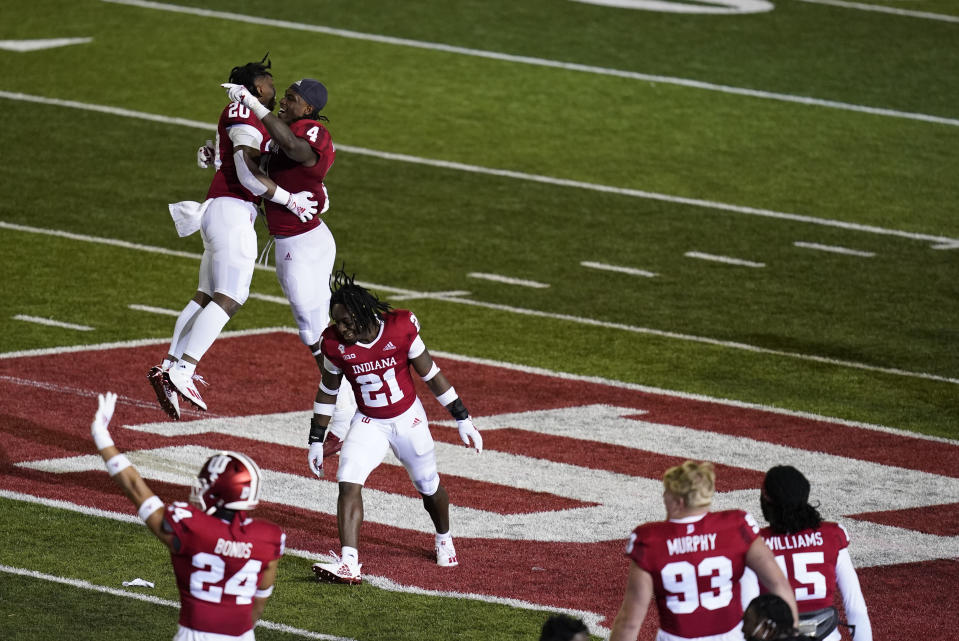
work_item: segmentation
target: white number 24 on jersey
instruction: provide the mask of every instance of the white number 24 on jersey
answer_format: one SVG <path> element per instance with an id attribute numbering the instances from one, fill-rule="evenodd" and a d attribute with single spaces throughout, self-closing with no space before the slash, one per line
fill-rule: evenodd
<path id="1" fill-rule="evenodd" d="M 196 598 L 213 603 L 221 603 L 224 594 L 235 596 L 237 605 L 246 605 L 250 603 L 257 589 L 257 578 L 262 566 L 262 561 L 254 559 L 249 559 L 242 568 L 228 579 L 223 587 L 218 586 L 225 576 L 225 561 L 219 556 L 204 552 L 195 554 L 192 558 L 192 566 L 198 569 L 190 574 L 190 593 Z"/>

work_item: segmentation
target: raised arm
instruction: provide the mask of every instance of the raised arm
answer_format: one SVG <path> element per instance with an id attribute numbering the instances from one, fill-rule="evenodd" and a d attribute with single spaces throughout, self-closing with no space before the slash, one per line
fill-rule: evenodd
<path id="1" fill-rule="evenodd" d="M 227 88 L 229 97 L 232 101 L 241 103 L 247 107 L 259 118 L 270 134 L 271 138 L 289 158 L 307 166 L 313 166 L 317 160 L 316 154 L 310 144 L 305 140 L 296 136 L 285 122 L 276 116 L 243 86 L 229 83 L 222 83 L 223 87 Z"/>
<path id="2" fill-rule="evenodd" d="M 114 412 L 117 395 L 111 392 L 99 395 L 99 406 L 91 426 L 91 431 L 95 444 L 105 463 L 109 474 L 137 509 L 139 515 L 150 531 L 168 547 L 172 549 L 175 538 L 173 534 L 164 530 L 163 525 L 164 504 L 152 491 L 129 460 L 115 445 L 108 428 Z"/>

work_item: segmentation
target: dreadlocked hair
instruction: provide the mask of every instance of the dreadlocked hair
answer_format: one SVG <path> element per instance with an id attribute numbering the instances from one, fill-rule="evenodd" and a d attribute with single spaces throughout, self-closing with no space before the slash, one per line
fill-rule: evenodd
<path id="1" fill-rule="evenodd" d="M 787 603 L 780 597 L 771 593 L 756 596 L 749 604 L 746 610 L 752 610 L 765 621 L 766 625 L 772 628 L 773 636 L 766 637 L 771 640 L 788 639 L 793 637 L 793 615 Z"/>
<path id="2" fill-rule="evenodd" d="M 822 522 L 822 518 L 818 511 L 818 504 L 812 505 L 808 500 L 810 489 L 810 484 L 803 474 L 792 466 L 782 465 L 771 468 L 766 474 L 760 499 L 763 514 L 774 534 L 790 534 L 819 527 Z"/>
<path id="3" fill-rule="evenodd" d="M 363 287 L 354 283 L 355 274 L 349 275 L 342 269 L 338 269 L 332 277 L 330 305 L 341 304 L 346 308 L 353 320 L 358 331 L 364 332 L 376 326 L 382 318 L 392 310 L 392 306 L 385 302 L 381 301 L 373 294 Z"/>
<path id="4" fill-rule="evenodd" d="M 250 62 L 242 66 L 235 67 L 230 71 L 229 83 L 244 85 L 253 95 L 259 97 L 260 93 L 255 86 L 255 80 L 262 76 L 272 76 L 269 70 L 271 67 L 271 62 L 269 59 L 269 51 L 260 62 Z"/>

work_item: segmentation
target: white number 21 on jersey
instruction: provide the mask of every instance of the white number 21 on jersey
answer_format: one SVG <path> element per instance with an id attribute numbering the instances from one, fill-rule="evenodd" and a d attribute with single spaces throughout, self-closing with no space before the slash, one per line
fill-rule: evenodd
<path id="1" fill-rule="evenodd" d="M 403 398 L 404 394 L 395 379 L 394 369 L 390 368 L 384 372 L 382 378 L 376 373 L 365 374 L 357 377 L 356 381 L 360 386 L 360 390 L 366 407 L 382 407 L 396 403 Z M 386 392 L 380 392 L 385 381 L 389 391 L 388 398 Z"/>

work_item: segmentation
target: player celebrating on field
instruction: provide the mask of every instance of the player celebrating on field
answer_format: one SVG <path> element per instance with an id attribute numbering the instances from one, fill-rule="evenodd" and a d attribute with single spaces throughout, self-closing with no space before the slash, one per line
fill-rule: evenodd
<path id="1" fill-rule="evenodd" d="M 363 515 L 362 488 L 368 476 L 382 461 L 390 448 L 407 470 L 434 525 L 436 562 L 439 566 L 450 567 L 458 565 L 449 525 L 449 499 L 437 472 L 434 443 L 429 430 L 425 411 L 416 394 L 410 370 L 411 366 L 456 421 L 462 441 L 481 453 L 483 442 L 459 396 L 434 362 L 419 335 L 420 327 L 415 315 L 407 310 L 393 309 L 340 270 L 334 276 L 331 301 L 332 325 L 324 331 L 321 343 L 323 362 L 319 412 L 310 431 L 309 463 L 316 476 L 322 476 L 323 452 L 322 442 L 343 377 L 351 384 L 359 406 L 342 448 L 337 476 L 339 484 L 337 515 L 342 557 L 330 564 L 316 563 L 312 568 L 320 579 L 340 583 L 361 583 L 358 544 Z"/>
<path id="2" fill-rule="evenodd" d="M 197 162 L 204 168 L 213 163 L 216 169 L 203 204 L 187 201 L 169 205 L 180 236 L 185 236 L 200 230 L 204 246 L 199 272 L 197 292 L 178 316 L 168 354 L 161 364 L 150 369 L 147 376 L 161 406 L 173 420 L 180 419 L 179 395 L 203 411 L 208 409 L 195 384 L 197 365 L 230 319 L 247 300 L 256 260 L 256 235 L 254 223 L 262 196 L 286 210 L 292 218 L 312 220 L 317 204 L 309 190 L 292 194 L 269 178 L 259 167 L 260 155 L 266 152 L 270 138 L 261 122 L 243 105 L 229 103 L 222 111 L 217 125 L 216 148 L 201 146 Z M 231 82 L 246 86 L 260 108 L 269 112 L 275 104 L 275 90 L 269 62 L 265 56 L 262 61 L 234 67 L 229 76 Z"/>
<path id="3" fill-rule="evenodd" d="M 760 500 L 763 514 L 770 525 L 759 532 L 788 578 L 794 591 L 800 615 L 800 628 L 824 641 L 839 641 L 838 614 L 833 606 L 835 590 L 839 586 L 845 610 L 855 641 L 872 641 L 872 629 L 859 581 L 848 551 L 849 539 L 845 530 L 839 523 L 823 521 L 817 509 L 809 503 L 810 483 L 802 473 L 793 466 L 774 466 L 767 472 L 761 491 Z M 757 590 L 754 576 L 751 580 L 752 590 Z"/>
<path id="4" fill-rule="evenodd" d="M 319 112 L 327 105 L 327 88 L 316 79 L 304 78 L 290 85 L 280 100 L 278 113 L 274 115 L 242 85 L 225 83 L 230 98 L 260 118 L 272 137 L 266 170 L 271 178 L 292 188 L 307 190 L 315 194 L 321 215 L 328 210 L 330 203 L 324 180 L 334 161 L 335 151 L 330 132 L 322 123 L 329 120 Z M 330 229 L 319 217 L 304 221 L 281 207 L 267 201 L 265 211 L 267 225 L 275 243 L 275 261 L 277 278 L 290 304 L 301 340 L 311 351 L 321 371 L 320 335 L 329 324 L 330 278 L 335 260 L 336 244 Z M 356 408 L 352 392 L 347 390 L 337 396 L 337 405 L 324 446 L 326 457 L 339 450 Z M 320 403 L 319 389 L 314 402 Z"/>
<path id="5" fill-rule="evenodd" d="M 621 607 L 614 620 L 609 641 L 635 641 L 646 616 L 650 598 L 655 596 L 660 622 L 657 641 L 680 641 L 707 638 L 711 641 L 742 641 L 741 623 L 743 612 L 740 590 L 740 580 L 747 566 L 755 571 L 765 585 L 789 604 L 794 620 L 796 616 L 795 600 L 788 582 L 758 532 L 759 528 L 752 516 L 741 510 L 709 511 L 715 489 L 715 477 L 712 463 L 687 461 L 665 472 L 663 498 L 667 516 L 667 521 L 649 523 L 637 527 L 628 540 L 626 551 L 630 564 L 627 586 Z"/>
<path id="6" fill-rule="evenodd" d="M 173 641 L 255 641 L 253 629 L 272 593 L 279 559 L 284 551 L 285 535 L 277 525 L 265 520 L 248 518 L 246 511 L 257 507 L 261 484 L 261 473 L 254 461 L 243 454 L 225 451 L 215 454 L 205 462 L 193 484 L 189 503 L 177 502 L 167 506 L 152 492 L 128 458 L 116 447 L 108 429 L 115 408 L 116 394 L 109 392 L 99 395 L 99 406 L 91 427 L 92 436 L 110 475 L 137 508 L 140 517 L 152 533 L 169 548 L 181 601 L 179 627 Z"/>

